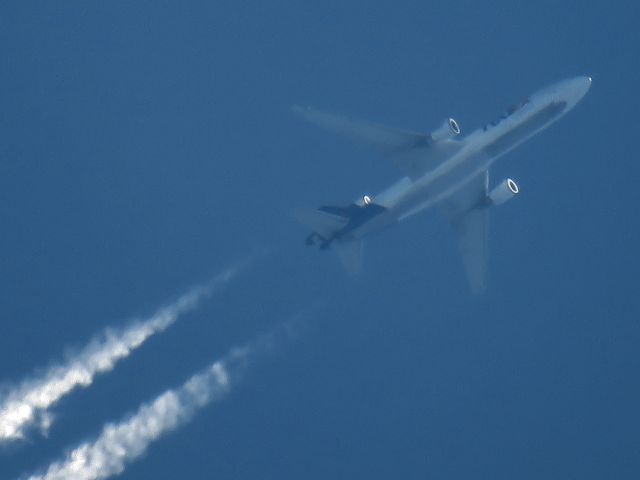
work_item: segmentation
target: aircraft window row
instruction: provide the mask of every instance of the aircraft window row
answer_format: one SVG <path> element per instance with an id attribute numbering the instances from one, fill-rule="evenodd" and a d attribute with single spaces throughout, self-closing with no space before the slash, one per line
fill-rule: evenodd
<path id="1" fill-rule="evenodd" d="M 508 108 L 500 117 L 485 125 L 483 129 L 485 131 L 491 126 L 495 126 L 499 124 L 503 120 L 507 118 L 522 108 L 530 102 L 528 98 Z"/>

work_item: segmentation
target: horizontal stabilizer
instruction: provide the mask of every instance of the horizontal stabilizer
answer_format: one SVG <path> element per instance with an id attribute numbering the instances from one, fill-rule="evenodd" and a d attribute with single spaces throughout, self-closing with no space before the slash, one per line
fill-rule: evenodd
<path id="1" fill-rule="evenodd" d="M 343 266 L 348 273 L 353 274 L 359 273 L 362 267 L 362 240 L 350 238 L 348 239 L 341 239 L 333 243 L 334 248 Z"/>
<path id="2" fill-rule="evenodd" d="M 304 226 L 326 239 L 332 238 L 333 234 L 343 228 L 348 222 L 348 218 L 313 209 L 299 208 L 294 213 L 294 218 Z"/>

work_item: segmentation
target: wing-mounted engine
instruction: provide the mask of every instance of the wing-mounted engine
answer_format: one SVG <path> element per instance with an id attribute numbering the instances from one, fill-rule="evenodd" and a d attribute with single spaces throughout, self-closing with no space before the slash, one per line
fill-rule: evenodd
<path id="1" fill-rule="evenodd" d="M 447 118 L 440 127 L 431 133 L 430 136 L 433 142 L 438 142 L 455 137 L 461 133 L 461 129 L 455 119 L 451 118 Z"/>
<path id="2" fill-rule="evenodd" d="M 515 181 L 510 178 L 504 180 L 490 192 L 487 198 L 489 205 L 499 205 L 504 203 L 509 200 L 515 196 L 519 193 L 519 188 Z"/>

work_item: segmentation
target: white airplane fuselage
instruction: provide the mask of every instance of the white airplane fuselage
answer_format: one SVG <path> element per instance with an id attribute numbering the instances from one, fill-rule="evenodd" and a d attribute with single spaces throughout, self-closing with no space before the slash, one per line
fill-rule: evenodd
<path id="1" fill-rule="evenodd" d="M 339 235 L 354 238 L 360 238 L 374 231 L 423 211 L 446 200 L 488 169 L 494 161 L 537 133 L 546 128 L 573 108 L 588 91 L 591 84 L 591 77 L 576 77 L 555 84 L 536 93 L 498 119 L 474 131 L 461 141 L 459 150 L 417 178 L 404 177 L 380 193 L 370 198 L 362 198 L 355 202 L 361 208 L 370 202 L 382 208 L 379 213 L 346 229 Z"/>

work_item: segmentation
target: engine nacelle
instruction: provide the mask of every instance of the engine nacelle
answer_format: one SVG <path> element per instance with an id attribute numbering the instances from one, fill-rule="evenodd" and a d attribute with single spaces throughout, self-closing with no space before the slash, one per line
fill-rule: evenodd
<path id="1" fill-rule="evenodd" d="M 508 200 L 512 198 L 519 193 L 519 188 L 515 181 L 510 178 L 503 180 L 503 181 L 491 191 L 488 197 L 489 204 L 494 205 L 499 205 L 504 203 Z"/>
<path id="2" fill-rule="evenodd" d="M 432 140 L 436 142 L 440 141 L 457 136 L 461 133 L 461 129 L 455 119 L 449 117 L 440 127 L 431 133 Z"/>

